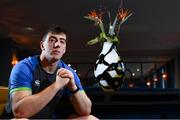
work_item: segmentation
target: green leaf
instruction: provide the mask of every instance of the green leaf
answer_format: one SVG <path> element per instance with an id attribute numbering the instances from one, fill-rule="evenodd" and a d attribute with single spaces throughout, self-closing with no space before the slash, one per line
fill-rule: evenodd
<path id="1" fill-rule="evenodd" d="M 112 40 L 112 42 L 114 42 L 118 43 L 119 41 L 119 39 L 115 36 Z"/>
<path id="2" fill-rule="evenodd" d="M 109 42 L 113 42 L 118 43 L 119 41 L 117 37 L 118 36 L 113 36 L 115 37 L 107 37 L 107 39 Z"/>
<path id="3" fill-rule="evenodd" d="M 93 45 L 99 42 L 100 42 L 99 37 L 97 37 L 93 39 L 88 42 L 87 41 L 87 45 Z"/>
<path id="4" fill-rule="evenodd" d="M 83 17 L 86 19 L 91 20 L 95 22 L 97 21 L 92 17 L 86 16 Z"/>

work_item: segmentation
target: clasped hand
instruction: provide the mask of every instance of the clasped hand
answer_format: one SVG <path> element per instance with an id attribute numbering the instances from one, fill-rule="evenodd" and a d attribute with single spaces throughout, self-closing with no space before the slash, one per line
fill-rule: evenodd
<path id="1" fill-rule="evenodd" d="M 57 72 L 56 79 L 56 83 L 60 85 L 59 86 L 63 87 L 67 85 L 68 88 L 71 89 L 75 87 L 76 87 L 74 80 L 74 76 L 72 72 L 69 70 L 64 68 L 60 68 Z"/>

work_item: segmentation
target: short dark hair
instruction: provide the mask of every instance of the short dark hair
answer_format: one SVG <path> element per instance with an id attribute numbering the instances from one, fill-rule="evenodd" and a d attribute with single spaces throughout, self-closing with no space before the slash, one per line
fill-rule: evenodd
<path id="1" fill-rule="evenodd" d="M 44 41 L 48 33 L 57 34 L 58 34 L 62 33 L 66 35 L 66 39 L 67 38 L 67 34 L 66 30 L 62 28 L 58 25 L 51 25 L 46 31 L 43 36 L 42 42 L 43 41 Z"/>

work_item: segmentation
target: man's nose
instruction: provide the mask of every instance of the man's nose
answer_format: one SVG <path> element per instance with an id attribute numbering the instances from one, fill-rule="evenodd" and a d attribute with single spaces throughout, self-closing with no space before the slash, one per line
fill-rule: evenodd
<path id="1" fill-rule="evenodd" d="M 55 41 L 54 47 L 60 47 L 61 45 L 61 44 L 58 40 L 56 43 Z"/>

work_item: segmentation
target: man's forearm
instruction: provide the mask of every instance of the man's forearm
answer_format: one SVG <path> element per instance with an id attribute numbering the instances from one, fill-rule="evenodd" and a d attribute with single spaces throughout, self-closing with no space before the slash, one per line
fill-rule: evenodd
<path id="1" fill-rule="evenodd" d="M 16 100 L 13 100 L 14 103 L 15 101 L 16 103 L 13 104 L 13 112 L 15 116 L 15 117 L 20 118 L 27 118 L 31 117 L 37 113 L 41 110 L 42 110 L 42 108 L 46 106 L 49 102 L 55 95 L 59 89 L 59 88 L 56 87 L 54 83 L 39 93 L 37 94 L 26 96 L 21 99 L 17 103 Z M 18 93 L 13 94 L 13 96 L 17 95 L 18 94 L 22 94 L 17 92 Z"/>
<path id="2" fill-rule="evenodd" d="M 91 112 L 91 108 L 92 104 L 90 100 L 84 92 L 85 91 L 78 91 L 78 92 L 71 96 L 70 99 L 70 100 L 74 107 L 76 111 L 79 115 L 84 115 L 85 116 L 90 114 Z"/>

